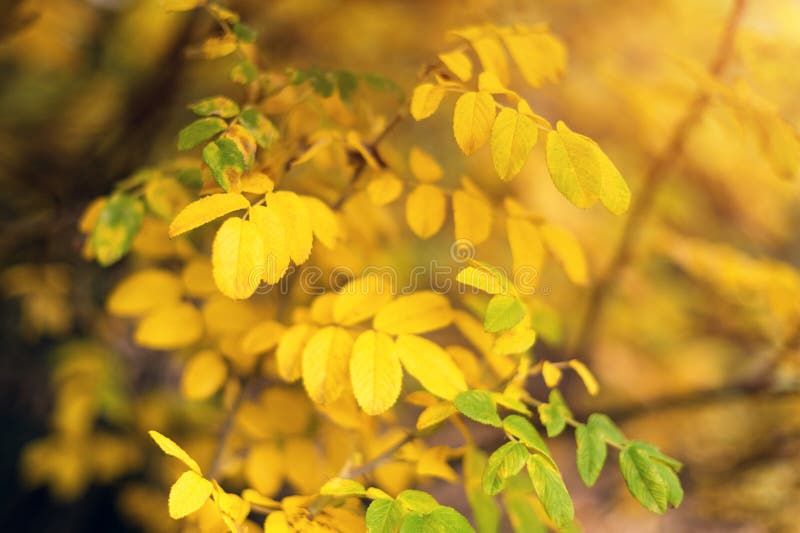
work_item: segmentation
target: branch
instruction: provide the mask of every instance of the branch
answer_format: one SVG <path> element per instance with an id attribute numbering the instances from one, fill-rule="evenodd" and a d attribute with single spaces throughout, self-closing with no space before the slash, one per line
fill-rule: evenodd
<path id="1" fill-rule="evenodd" d="M 601 314 L 607 297 L 619 280 L 622 272 L 629 262 L 631 254 L 637 242 L 646 217 L 652 208 L 653 202 L 669 169 L 682 154 L 689 135 L 700 119 L 710 100 L 709 94 L 701 90 L 693 99 L 682 118 L 676 125 L 664 150 L 652 162 L 643 179 L 642 189 L 632 208 L 623 230 L 621 238 L 605 273 L 593 287 L 588 298 L 587 306 L 574 344 L 570 352 L 575 356 L 583 355 L 593 345 L 597 332 Z M 735 38 L 747 0 L 734 0 L 726 25 L 720 38 L 716 53 L 708 68 L 709 74 L 713 77 L 719 77 L 732 56 Z"/>

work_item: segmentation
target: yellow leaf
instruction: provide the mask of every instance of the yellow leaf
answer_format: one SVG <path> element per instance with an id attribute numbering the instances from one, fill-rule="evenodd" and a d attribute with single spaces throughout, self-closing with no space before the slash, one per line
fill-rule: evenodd
<path id="1" fill-rule="evenodd" d="M 211 350 L 203 350 L 192 357 L 187 364 L 184 369 L 181 381 L 181 391 L 186 398 L 193 400 L 200 400 L 208 398 L 218 391 L 220 387 L 224 384 L 227 377 L 228 370 L 224 360 L 219 354 Z"/>
<path id="2" fill-rule="evenodd" d="M 480 386 L 483 382 L 483 372 L 482 367 L 476 355 L 470 350 L 464 347 L 456 345 L 451 345 L 444 348 L 452 358 L 456 364 L 463 372 L 467 383 L 470 388 L 481 388 Z M 488 346 L 492 346 L 489 342 Z"/>
<path id="3" fill-rule="evenodd" d="M 520 324 L 504 332 L 497 336 L 492 350 L 493 354 L 500 356 L 522 353 L 528 350 L 536 342 L 536 332 L 526 323 L 530 320 L 523 320 Z"/>
<path id="4" fill-rule="evenodd" d="M 445 66 L 455 74 L 460 80 L 465 82 L 471 79 L 473 70 L 472 62 L 462 50 L 457 49 L 450 52 L 444 53 L 438 55 L 439 59 L 443 62 Z"/>
<path id="5" fill-rule="evenodd" d="M 190 457 L 184 450 L 173 441 L 167 437 L 156 431 L 152 430 L 148 432 L 148 433 L 165 454 L 177 458 L 197 474 L 202 475 L 201 469 L 195 460 Z"/>
<path id="6" fill-rule="evenodd" d="M 609 158 L 594 141 L 569 129 L 563 122 L 559 121 L 555 130 L 550 131 L 547 136 L 546 157 L 548 170 L 557 189 L 571 202 L 579 208 L 589 208 L 599 199 L 608 210 L 615 214 L 621 214 L 628 210 L 630 202 L 630 191 L 624 179 Z"/>
<path id="7" fill-rule="evenodd" d="M 206 40 L 202 45 L 201 49 L 205 58 L 212 59 L 223 57 L 232 53 L 237 49 L 237 41 L 234 35 L 231 36 L 213 37 Z"/>
<path id="8" fill-rule="evenodd" d="M 313 233 L 316 237 L 326 248 L 331 249 L 335 248 L 336 242 L 339 237 L 340 232 L 338 219 L 336 213 L 326 204 L 317 198 L 310 196 L 300 196 L 304 203 L 309 214 Z"/>
<path id="9" fill-rule="evenodd" d="M 471 315 L 465 311 L 457 310 L 454 313 L 454 324 L 465 338 L 484 355 L 489 355 L 492 351 L 492 346 L 494 342 L 494 336 L 485 331 L 482 322 L 480 322 Z"/>
<path id="10" fill-rule="evenodd" d="M 467 92 L 459 97 L 455 105 L 453 119 L 453 129 L 456 142 L 464 154 L 469 155 L 476 151 L 489 140 L 495 118 L 495 101 L 490 93 L 483 91 L 479 92 Z"/>
<path id="11" fill-rule="evenodd" d="M 367 331 L 358 336 L 353 346 L 350 362 L 350 378 L 356 400 L 364 412 L 374 416 L 382 413 L 390 408 L 396 403 L 402 384 L 402 369 L 397 355 L 394 351 L 394 344 L 391 338 L 383 332 Z"/>
<path id="12" fill-rule="evenodd" d="M 320 325 L 327 325 L 333 322 L 333 308 L 338 296 L 336 293 L 330 292 L 315 298 L 310 308 L 310 316 L 311 320 Z"/>
<path id="13" fill-rule="evenodd" d="M 491 33 L 480 27 L 469 27 L 460 30 L 454 31 L 454 33 L 469 41 L 476 53 L 485 71 L 491 72 L 501 80 L 503 84 L 508 84 L 509 78 L 508 59 L 500 41 Z"/>
<path id="14" fill-rule="evenodd" d="M 165 177 L 156 177 L 145 184 L 145 198 L 149 207 L 152 212 L 165 219 L 172 219 L 180 210 L 184 209 L 191 200 L 187 191 L 176 179 Z"/>
<path id="15" fill-rule="evenodd" d="M 443 479 L 450 482 L 456 482 L 458 479 L 458 475 L 448 463 L 447 461 L 451 453 L 450 449 L 444 446 L 435 446 L 424 451 L 417 462 L 417 474 L 421 476 L 429 476 Z"/>
<path id="16" fill-rule="evenodd" d="M 446 199 L 444 193 L 438 186 L 423 184 L 418 186 L 408 195 L 406 205 L 406 219 L 411 230 L 420 238 L 426 239 L 436 234 L 441 228 L 445 219 Z"/>
<path id="17" fill-rule="evenodd" d="M 273 191 L 275 185 L 273 180 L 262 172 L 254 171 L 244 174 L 240 179 L 239 185 L 242 192 L 257 194 L 264 194 Z"/>
<path id="18" fill-rule="evenodd" d="M 508 288 L 508 283 L 506 278 L 499 272 L 487 267 L 480 267 L 468 266 L 457 273 L 457 282 L 470 286 L 491 294 L 504 294 Z"/>
<path id="19" fill-rule="evenodd" d="M 225 215 L 238 210 L 247 209 L 250 205 L 245 197 L 237 193 L 221 193 L 204 197 L 186 206 L 173 220 L 169 228 L 169 236 L 174 237 L 203 225 Z"/>
<path id="20" fill-rule="evenodd" d="M 507 233 L 513 261 L 514 284 L 520 291 L 529 292 L 534 290 L 539 281 L 545 251 L 539 231 L 535 225 L 527 220 L 515 218 L 507 218 Z"/>
<path id="21" fill-rule="evenodd" d="M 272 349 L 278 344 L 285 329 L 283 325 L 275 321 L 270 320 L 259 324 L 251 328 L 241 340 L 241 347 L 243 354 L 247 356 L 264 353 Z"/>
<path id="22" fill-rule="evenodd" d="M 390 203 L 396 199 L 402 192 L 404 183 L 391 172 L 385 171 L 369 181 L 366 190 L 369 198 L 372 203 L 378 206 L 382 206 Z"/>
<path id="23" fill-rule="evenodd" d="M 538 128 L 531 118 L 507 107 L 501 110 L 497 117 L 492 128 L 491 139 L 491 151 L 495 168 L 501 180 L 508 180 L 520 172 L 537 140 Z"/>
<path id="24" fill-rule="evenodd" d="M 428 407 L 421 412 L 416 423 L 416 430 L 421 431 L 434 426 L 445 420 L 458 411 L 453 404 L 449 402 L 443 402 Z"/>
<path id="25" fill-rule="evenodd" d="M 220 291 L 231 299 L 244 299 L 250 297 L 259 286 L 264 270 L 265 259 L 264 254 L 264 244 L 256 224 L 249 220 L 243 220 L 239 218 L 232 218 L 225 221 L 216 234 L 212 249 L 212 263 L 214 279 Z"/>
<path id="26" fill-rule="evenodd" d="M 546 248 L 561 265 L 564 270 L 571 281 L 578 285 L 586 285 L 589 281 L 588 276 L 586 259 L 582 247 L 574 236 L 564 228 L 547 224 L 543 224 L 540 229 Z"/>
<path id="27" fill-rule="evenodd" d="M 405 333 L 417 334 L 436 330 L 448 326 L 452 321 L 452 311 L 449 300 L 445 296 L 429 291 L 420 291 L 413 294 L 400 297 L 382 307 L 375 316 L 373 326 L 377 330 L 394 335 Z"/>
<path id="28" fill-rule="evenodd" d="M 328 326 L 315 333 L 308 341 L 303 351 L 302 358 L 302 370 L 303 382 L 310 398 L 315 402 L 321 404 L 333 403 L 343 392 L 348 381 L 348 365 L 353 343 L 351 335 L 344 329 L 333 326 Z"/>
<path id="29" fill-rule="evenodd" d="M 440 180 L 443 176 L 443 172 L 441 167 L 432 156 L 418 147 L 415 146 L 411 148 L 409 156 L 409 165 L 412 173 L 418 181 L 425 183 L 432 183 Z"/>
<path id="30" fill-rule="evenodd" d="M 444 88 L 440 86 L 429 83 L 424 83 L 417 86 L 413 93 L 410 106 L 410 111 L 413 118 L 418 121 L 429 117 L 435 113 L 439 106 L 445 94 Z"/>
<path id="31" fill-rule="evenodd" d="M 313 242 L 311 219 L 305 204 L 298 195 L 290 191 L 279 191 L 267 194 L 267 206 L 276 209 L 278 213 L 286 231 L 286 240 L 291 260 L 298 265 L 303 263 L 309 258 Z"/>
<path id="32" fill-rule="evenodd" d="M 458 190 L 453 193 L 453 210 L 456 241 L 467 241 L 473 246 L 479 245 L 489 237 L 492 219 L 492 207 L 485 199 L 462 190 Z"/>
<path id="33" fill-rule="evenodd" d="M 276 511 L 268 514 L 264 524 L 264 533 L 293 533 L 295 530 L 288 520 L 286 512 L 282 511 Z"/>
<path id="34" fill-rule="evenodd" d="M 134 336 L 135 342 L 143 347 L 158 350 L 172 350 L 187 347 L 199 340 L 203 333 L 203 317 L 195 307 L 187 303 L 178 303 L 160 307 L 145 316 L 136 329 Z"/>
<path id="35" fill-rule="evenodd" d="M 544 29 L 528 28 L 523 29 L 518 27 L 519 32 L 509 31 L 503 33 L 502 37 L 520 72 L 529 85 L 535 88 L 539 87 L 546 81 L 557 82 L 565 68 L 567 54 L 565 46 L 555 37 Z"/>
<path id="36" fill-rule="evenodd" d="M 166 270 L 149 268 L 134 273 L 126 278 L 116 286 L 107 300 L 106 307 L 109 313 L 119 316 L 133 317 L 143 315 L 157 307 L 179 301 L 183 292 L 183 285 L 176 275 Z"/>
<path id="37" fill-rule="evenodd" d="M 271 285 L 277 283 L 285 273 L 288 268 L 290 260 L 287 238 L 287 232 L 277 208 L 263 206 L 255 206 L 250 208 L 250 219 L 256 226 L 264 244 L 264 262 L 262 280 Z"/>
<path id="38" fill-rule="evenodd" d="M 261 494 L 269 496 L 277 494 L 281 487 L 285 476 L 285 459 L 274 443 L 264 443 L 257 444 L 252 448 L 245 459 L 243 472 L 246 482 Z"/>
<path id="39" fill-rule="evenodd" d="M 337 296 L 333 306 L 333 318 L 335 322 L 344 326 L 352 326 L 373 316 L 380 308 L 391 300 L 393 287 L 387 281 L 386 277 L 377 272 L 376 274 L 368 274 L 350 281 Z"/>
<path id="40" fill-rule="evenodd" d="M 86 234 L 90 234 L 93 232 L 99 217 L 106 205 L 108 200 L 104 197 L 94 199 L 86 208 L 79 221 L 79 232 Z"/>
<path id="41" fill-rule="evenodd" d="M 597 394 L 599 390 L 599 385 L 595 377 L 585 364 L 578 360 L 573 359 L 569 361 L 569 365 L 579 376 L 583 382 L 588 392 L 593 396 Z"/>
<path id="42" fill-rule="evenodd" d="M 195 8 L 199 6 L 201 0 L 161 0 L 161 4 L 166 11 L 187 11 Z"/>
<path id="43" fill-rule="evenodd" d="M 193 471 L 185 471 L 173 485 L 170 490 L 168 502 L 169 516 L 174 519 L 180 519 L 198 510 L 208 499 L 213 489 L 212 483 Z"/>
<path id="44" fill-rule="evenodd" d="M 276 360 L 279 374 L 281 378 L 289 382 L 295 381 L 301 377 L 302 373 L 302 355 L 304 347 L 312 335 L 316 332 L 316 328 L 308 324 L 298 324 L 287 329 L 281 337 L 280 341 L 276 350 Z"/>
<path id="45" fill-rule="evenodd" d="M 546 385 L 551 388 L 556 387 L 560 381 L 562 377 L 562 372 L 559 368 L 548 361 L 544 361 L 542 368 L 542 374 Z"/>
<path id="46" fill-rule="evenodd" d="M 400 335 L 396 342 L 396 351 L 405 370 L 412 376 L 417 379 L 426 390 L 444 399 L 451 400 L 459 393 L 467 389 L 463 374 L 450 357 L 440 346 L 427 339 L 413 335 Z"/>
<path id="47" fill-rule="evenodd" d="M 182 271 L 181 276 L 183 282 L 187 293 L 192 296 L 207 296 L 216 293 L 217 289 L 213 277 L 212 267 L 209 260 L 204 257 L 198 257 L 187 262 Z"/>

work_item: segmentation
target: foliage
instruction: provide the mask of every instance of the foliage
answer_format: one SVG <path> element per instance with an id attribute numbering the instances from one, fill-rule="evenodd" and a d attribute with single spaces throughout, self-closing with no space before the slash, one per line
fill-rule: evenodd
<path id="1" fill-rule="evenodd" d="M 126 393 L 113 359 L 99 342 L 68 343 L 54 371 L 55 411 L 52 435 L 28 444 L 21 459 L 25 476 L 66 498 L 78 496 L 92 480 L 110 480 L 144 468 L 146 456 L 157 466 L 136 501 L 157 501 L 188 531 L 247 531 L 494 532 L 505 516 L 515 531 L 575 530 L 580 527 L 566 472 L 574 467 L 587 487 L 595 486 L 608 463 L 642 507 L 659 515 L 682 504 L 681 463 L 647 442 L 627 437 L 606 414 L 575 415 L 565 385 L 582 383 L 580 414 L 602 388 L 587 350 L 591 324 L 575 346 L 564 346 L 561 327 L 573 309 L 569 299 L 556 309 L 545 302 L 541 272 L 558 269 L 569 283 L 602 299 L 617 271 L 596 279 L 578 232 L 569 221 L 531 210 L 514 179 L 530 164 L 545 168 L 552 188 L 574 207 L 639 222 L 643 212 L 623 175 L 599 144 L 556 118 L 555 125 L 534 110 L 540 92 L 558 83 L 568 68 L 566 45 L 543 24 L 478 24 L 452 30 L 450 45 L 423 68 L 407 99 L 399 84 L 375 73 L 302 66 L 277 69 L 260 55 L 258 30 L 216 1 L 167 0 L 166 10 L 208 17 L 219 29 L 196 49 L 239 88 L 187 103 L 195 117 L 175 134 L 177 154 L 135 172 L 88 206 L 80 221 L 84 258 L 105 267 L 125 262 L 131 271 L 107 295 L 105 312 L 131 329 L 128 337 L 139 349 L 163 352 L 174 378 L 136 399 Z M 658 228 L 654 248 L 664 258 L 719 292 L 756 293 L 783 343 L 797 330 L 800 279 L 794 269 Z M 711 100 L 752 122 L 759 147 L 777 174 L 793 176 L 800 161 L 796 131 L 746 89 L 721 82 L 713 64 L 710 70 L 687 68 L 701 89 L 700 106 Z M 413 122 L 420 131 L 435 120 L 446 120 L 453 137 L 431 147 L 392 143 L 397 124 Z M 445 282 L 402 273 L 421 258 L 400 242 L 401 220 L 425 255 L 447 259 Z M 428 483 L 433 480 L 462 487 L 471 512 L 440 504 Z M 561 434 L 575 435 L 574 460 L 549 450 Z M 461 170 L 484 156 L 496 175 L 474 179 Z M 460 162 L 442 165 L 442 146 L 462 151 Z M 147 432 L 166 457 L 153 458 L 142 437 Z M 31 283 L 13 294 L 27 299 L 40 297 Z M 621 269 L 629 254 L 624 245 L 611 268 Z M 666 147 L 679 155 L 686 141 L 684 135 Z M 728 269 L 723 277 L 713 271 L 722 258 Z M 11 270 L 9 286 L 27 274 Z M 65 288 L 48 296 L 60 305 Z"/>

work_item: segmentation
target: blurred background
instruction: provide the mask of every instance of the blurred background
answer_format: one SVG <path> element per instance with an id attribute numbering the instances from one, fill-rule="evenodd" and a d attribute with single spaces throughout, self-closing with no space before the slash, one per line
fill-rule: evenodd
<path id="1" fill-rule="evenodd" d="M 800 252 L 797 137 L 789 125 L 800 125 L 800 3 L 793 0 L 747 1 L 721 81 L 734 90 L 738 107 L 715 95 L 688 136 L 685 151 L 666 161 L 652 205 L 637 221 L 639 236 L 596 318 L 596 333 L 582 355 L 602 384 L 600 397 L 590 399 L 577 383 L 567 383 L 567 397 L 578 419 L 596 411 L 607 412 L 631 436 L 653 442 L 687 465 L 681 476 L 687 492 L 683 506 L 663 517 L 652 516 L 628 496 L 617 470 L 608 468 L 593 489 L 585 489 L 574 469 L 572 438 L 564 437 L 553 445 L 585 531 L 800 531 L 796 518 L 800 509 Z M 71 462 L 62 482 L 43 486 L 30 482 L 21 456 L 24 445 L 51 432 L 59 394 L 78 394 L 57 385 L 70 370 L 71 354 L 83 353 L 106 414 L 133 402 L 142 413 L 164 399 L 141 393 L 155 382 L 164 383 L 163 355 L 132 346 L 126 324 L 106 316 L 103 303 L 111 287 L 134 267 L 128 259 L 106 269 L 84 259 L 78 221 L 87 204 L 142 167 L 175 155 L 174 136 L 192 118 L 185 103 L 216 93 L 238 96 L 242 89 L 227 81 L 223 60 L 197 61 L 191 50 L 216 29 L 209 18 L 193 13 L 164 13 L 157 0 L 4 0 L 0 5 L 0 323 L 3 349 L 0 358 L 0 528 L 4 531 L 168 531 L 175 526 L 165 515 L 147 518 L 147 511 L 165 503 L 141 488 L 150 446 L 137 424 L 131 425 L 132 439 L 110 432 L 74 454 L 108 454 L 108 467 L 91 477 Z M 341 68 L 384 75 L 410 95 L 419 69 L 447 47 L 448 29 L 472 23 L 547 23 L 570 51 L 562 83 L 522 93 L 542 116 L 564 122 L 599 142 L 628 180 L 635 202 L 649 168 L 660 156 L 691 100 L 713 84 L 701 74 L 715 53 L 733 2 L 726 0 L 519 0 L 421 1 L 243 0 L 230 3 L 259 34 L 257 44 L 266 68 Z M 626 220 L 598 208 L 578 211 L 555 190 L 546 172 L 541 144 L 510 186 L 494 179 L 488 149 L 464 159 L 453 142 L 448 110 L 421 124 L 403 120 L 392 134 L 392 144 L 404 150 L 415 142 L 435 154 L 453 182 L 466 171 L 497 198 L 512 191 L 525 205 L 572 230 L 586 249 L 593 280 L 608 267 Z M 560 272 L 545 270 L 546 306 L 558 311 L 537 351 L 557 353 L 576 333 L 590 290 L 571 286 Z M 464 495 L 445 484 L 431 489 L 440 500 L 464 509 Z M 422 256 L 436 244 L 415 242 L 406 232 L 401 238 Z M 150 258 L 162 252 L 143 240 L 134 250 Z M 489 242 L 483 252 L 507 258 Z M 69 412 L 54 418 L 69 425 Z"/>

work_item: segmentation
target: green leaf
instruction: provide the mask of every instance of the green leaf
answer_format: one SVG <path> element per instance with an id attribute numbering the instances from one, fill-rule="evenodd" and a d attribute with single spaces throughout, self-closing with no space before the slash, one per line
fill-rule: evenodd
<path id="1" fill-rule="evenodd" d="M 530 478 L 536 493 L 550 519 L 559 527 L 563 527 L 573 520 L 574 516 L 573 504 L 559 472 L 549 461 L 540 455 L 534 454 L 528 460 L 527 465 Z"/>
<path id="2" fill-rule="evenodd" d="M 422 515 L 418 513 L 412 512 L 405 515 L 399 533 L 425 533 L 424 526 L 424 519 Z"/>
<path id="3" fill-rule="evenodd" d="M 343 102 L 349 102 L 351 97 L 357 86 L 357 77 L 352 72 L 340 70 L 333 73 L 337 89 Z"/>
<path id="4" fill-rule="evenodd" d="M 595 413 L 588 416 L 587 424 L 597 429 L 608 441 L 620 446 L 624 446 L 627 440 L 624 434 L 608 416 L 599 413 Z"/>
<path id="5" fill-rule="evenodd" d="M 202 187 L 203 179 L 201 170 L 198 168 L 184 168 L 179 171 L 177 176 L 179 181 L 186 186 L 196 189 Z"/>
<path id="6" fill-rule="evenodd" d="M 385 77 L 376 74 L 368 73 L 362 76 L 365 83 L 374 90 L 394 93 L 398 100 L 403 100 L 405 97 L 403 90 L 393 81 Z"/>
<path id="7" fill-rule="evenodd" d="M 662 514 L 666 511 L 668 500 L 668 488 L 667 484 L 661 475 L 657 466 L 639 442 L 633 441 L 620 452 L 620 469 L 630 492 L 644 507 L 658 514 Z"/>
<path id="8" fill-rule="evenodd" d="M 475 533 L 475 531 L 464 516 L 459 513 L 453 508 L 445 506 L 440 506 L 428 514 L 423 517 L 422 530 L 425 533 Z"/>
<path id="9" fill-rule="evenodd" d="M 269 149 L 272 144 L 279 138 L 279 133 L 274 124 L 256 109 L 249 106 L 243 110 L 240 116 L 241 123 L 253 136 L 257 144 L 264 149 Z"/>
<path id="10" fill-rule="evenodd" d="M 250 61 L 246 59 L 237 63 L 230 71 L 230 79 L 235 83 L 245 85 L 243 84 L 248 84 L 256 80 L 258 76 L 258 68 Z"/>
<path id="11" fill-rule="evenodd" d="M 397 497 L 396 500 L 404 505 L 408 510 L 419 513 L 423 515 L 428 513 L 439 506 L 438 502 L 429 494 L 423 491 L 410 489 L 402 491 Z"/>
<path id="12" fill-rule="evenodd" d="M 207 117 L 195 121 L 182 129 L 179 133 L 177 146 L 179 150 L 188 150 L 213 137 L 227 128 L 227 124 L 224 120 L 214 117 Z"/>
<path id="13" fill-rule="evenodd" d="M 487 454 L 480 449 L 470 445 L 466 450 L 463 460 L 463 478 L 467 498 L 472 510 L 473 519 L 479 533 L 496 533 L 499 526 L 500 510 L 495 499 L 484 492 L 481 486 L 481 477 L 487 463 Z"/>
<path id="14" fill-rule="evenodd" d="M 497 294 L 490 300 L 485 313 L 484 324 L 484 329 L 488 332 L 495 333 L 508 330 L 518 324 L 524 317 L 526 312 L 523 303 L 517 298 L 503 294 Z"/>
<path id="15" fill-rule="evenodd" d="M 217 183 L 227 192 L 230 188 L 231 178 L 239 177 L 246 167 L 245 158 L 237 145 L 233 140 L 226 138 L 222 138 L 206 145 L 203 151 L 203 159 L 211 171 Z"/>
<path id="16" fill-rule="evenodd" d="M 317 94 L 325 98 L 332 96 L 334 88 L 334 85 L 328 77 L 326 73 L 321 72 L 317 70 L 312 70 L 309 80 L 312 88 Z"/>
<path id="17" fill-rule="evenodd" d="M 559 121 L 555 129 L 548 133 L 546 147 L 546 159 L 548 170 L 557 189 L 571 202 L 579 208 L 589 208 L 599 199 L 613 214 L 621 214 L 628 210 L 630 202 L 630 192 L 626 183 L 612 162 L 594 141 L 569 129 L 563 122 Z"/>
<path id="18" fill-rule="evenodd" d="M 680 471 L 684 465 L 681 462 L 665 454 L 652 444 L 642 441 L 634 441 L 637 446 L 645 450 L 651 457 L 660 461 L 666 464 L 676 471 Z"/>
<path id="19" fill-rule="evenodd" d="M 369 506 L 366 513 L 366 525 L 370 533 L 395 533 L 398 529 L 403 519 L 403 510 L 401 504 L 393 500 L 385 499 L 375 499 Z"/>
<path id="20" fill-rule="evenodd" d="M 537 514 L 530 499 L 533 496 L 516 491 L 508 490 L 503 496 L 503 502 L 513 529 L 514 533 L 546 533 L 547 529 Z"/>
<path id="21" fill-rule="evenodd" d="M 256 31 L 250 27 L 242 23 L 236 23 L 233 27 L 233 31 L 240 41 L 247 43 L 255 42 L 257 35 Z"/>
<path id="22" fill-rule="evenodd" d="M 144 207 L 141 201 L 123 193 L 117 193 L 110 197 L 99 216 L 92 235 L 92 245 L 98 261 L 103 266 L 108 266 L 116 262 L 128 253 L 135 237 L 141 227 L 144 211 Z"/>
<path id="23" fill-rule="evenodd" d="M 189 106 L 194 113 L 201 116 L 218 116 L 224 118 L 230 118 L 239 114 L 240 110 L 239 106 L 232 100 L 228 98 L 220 96 L 207 98 L 194 103 Z"/>
<path id="24" fill-rule="evenodd" d="M 493 452 L 489 458 L 482 477 L 482 487 L 485 492 L 490 495 L 494 495 L 500 492 L 504 488 L 506 479 L 518 473 L 524 466 L 529 453 L 525 446 L 515 441 L 512 441 L 505 444 Z"/>
<path id="25" fill-rule="evenodd" d="M 502 427 L 502 422 L 497 412 L 497 408 L 490 394 L 485 391 L 472 390 L 459 393 L 454 399 L 454 404 L 458 411 L 471 419 L 480 423 L 498 427 Z"/>
<path id="26" fill-rule="evenodd" d="M 575 435 L 577 446 L 576 457 L 577 467 L 580 475 L 584 482 L 588 486 L 593 486 L 603 468 L 607 455 L 607 446 L 602 431 L 595 425 L 589 423 L 580 425 L 576 428 Z"/>
<path id="27" fill-rule="evenodd" d="M 530 449 L 546 456 L 550 458 L 550 453 L 548 447 L 535 428 L 527 419 L 519 415 L 512 415 L 506 417 L 503 421 L 503 428 L 507 434 L 519 440 Z"/>
<path id="28" fill-rule="evenodd" d="M 572 414 L 566 405 L 560 393 L 556 388 L 550 391 L 549 399 L 549 403 L 538 406 L 538 412 L 542 423 L 546 427 L 548 437 L 554 437 L 560 434 L 565 427 L 567 418 L 571 418 Z"/>
<path id="29" fill-rule="evenodd" d="M 654 459 L 653 463 L 667 486 L 667 501 L 674 507 L 678 507 L 682 501 L 684 496 L 684 492 L 680 482 L 680 480 L 674 470 L 657 459 Z"/>

